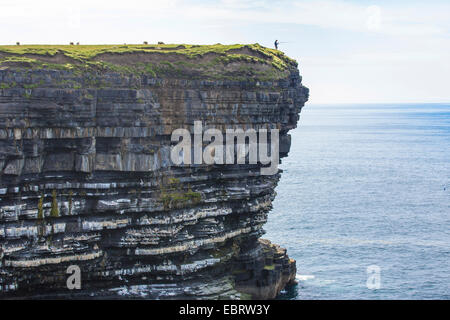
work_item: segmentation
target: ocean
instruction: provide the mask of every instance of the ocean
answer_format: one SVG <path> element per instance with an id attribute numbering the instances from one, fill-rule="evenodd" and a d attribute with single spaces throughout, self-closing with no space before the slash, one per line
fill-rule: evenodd
<path id="1" fill-rule="evenodd" d="M 306 105 L 301 112 L 298 128 L 292 131 L 292 145 L 288 158 L 283 158 L 280 167 L 283 171 L 272 210 L 269 214 L 265 238 L 286 248 L 290 257 L 296 259 L 298 284 L 283 291 L 278 299 L 450 299 L 450 104 Z M 368 273 L 368 266 L 376 271 Z"/>

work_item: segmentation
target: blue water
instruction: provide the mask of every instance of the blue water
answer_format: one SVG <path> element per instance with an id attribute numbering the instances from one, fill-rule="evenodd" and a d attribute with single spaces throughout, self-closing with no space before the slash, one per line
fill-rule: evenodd
<path id="1" fill-rule="evenodd" d="M 450 104 L 386 104 L 380 105 L 308 105 L 302 110 L 298 128 L 292 131 L 291 151 L 280 167 L 284 170 L 279 184 L 273 210 L 269 215 L 265 237 L 287 248 L 289 256 L 297 260 L 298 285 L 279 297 L 290 299 L 450 299 Z M 379 289 L 369 289 L 366 284 L 368 276 L 366 268 L 371 265 L 379 265 Z"/>

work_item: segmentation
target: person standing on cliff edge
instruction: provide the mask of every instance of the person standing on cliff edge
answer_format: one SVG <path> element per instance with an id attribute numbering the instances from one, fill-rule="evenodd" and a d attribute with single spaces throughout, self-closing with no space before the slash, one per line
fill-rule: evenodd
<path id="1" fill-rule="evenodd" d="M 275 40 L 274 45 L 276 50 L 278 50 L 278 44 L 279 44 L 278 40 Z"/>

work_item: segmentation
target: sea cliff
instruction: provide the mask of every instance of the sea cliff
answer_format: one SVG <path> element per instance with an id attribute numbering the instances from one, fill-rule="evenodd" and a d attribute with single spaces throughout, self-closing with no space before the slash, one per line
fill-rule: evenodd
<path id="1" fill-rule="evenodd" d="M 280 157 L 287 156 L 290 146 L 289 130 L 296 127 L 301 109 L 308 98 L 308 89 L 302 86 L 297 63 L 280 52 L 257 45 L 204 46 L 162 45 L 83 46 L 0 46 L 0 297 L 43 298 L 93 297 L 102 298 L 274 298 L 285 285 L 294 281 L 296 269 L 295 262 L 287 256 L 286 250 L 260 239 L 281 173 L 261 176 L 259 164 L 240 164 L 175 166 L 170 162 L 171 134 L 177 128 L 191 129 L 195 120 L 209 128 L 279 129 Z M 67 267 L 77 265 L 81 271 L 81 289 L 67 289 Z"/>

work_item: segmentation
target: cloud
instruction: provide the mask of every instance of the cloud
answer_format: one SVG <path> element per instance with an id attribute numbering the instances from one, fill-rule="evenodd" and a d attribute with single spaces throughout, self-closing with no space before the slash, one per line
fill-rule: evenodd
<path id="1" fill-rule="evenodd" d="M 365 32 L 376 32 L 393 35 L 424 35 L 443 34 L 448 32 L 449 24 L 448 15 L 443 12 L 450 12 L 450 5 L 431 5 L 412 4 L 407 7 L 396 5 L 387 4 L 383 6 L 377 5 L 363 5 L 357 2 L 332 1 L 328 0 L 316 1 L 307 0 L 303 1 L 248 1 L 222 0 L 221 2 L 212 4 L 208 3 L 200 4 L 186 8 L 189 15 L 208 19 L 208 18 L 265 23 L 285 23 L 316 26 L 323 28 L 329 28 Z M 250 15 L 248 10 L 252 10 Z"/>
<path id="2" fill-rule="evenodd" d="M 77 21 L 92 17 L 98 17 L 107 20 L 113 18 L 122 17 L 124 21 L 136 19 L 158 19 L 164 14 L 166 18 L 188 21 L 208 20 L 231 21 L 254 23 L 285 23 L 364 32 L 376 32 L 393 35 L 423 35 L 446 34 L 450 24 L 447 13 L 450 12 L 450 4 L 431 5 L 413 4 L 406 6 L 388 4 L 382 5 L 363 5 L 358 2 L 322 0 L 317 1 L 307 0 L 280 1 L 268 0 L 232 0 L 198 1 L 168 0 L 164 1 L 150 0 L 145 1 L 131 0 L 124 1 L 108 0 L 92 1 L 88 0 L 62 1 L 2 0 L 0 14 L 1 24 L 10 23 L 16 23 L 21 18 L 37 21 L 41 24 L 46 24 L 46 19 L 55 20 L 58 16 L 67 18 Z M 67 14 L 69 8 L 73 8 L 71 14 Z"/>
<path id="3" fill-rule="evenodd" d="M 376 31 L 380 30 L 381 26 L 381 11 L 380 7 L 375 5 L 370 5 L 372 6 L 367 7 L 366 11 L 368 15 L 366 22 L 367 29 L 371 30 Z"/>

